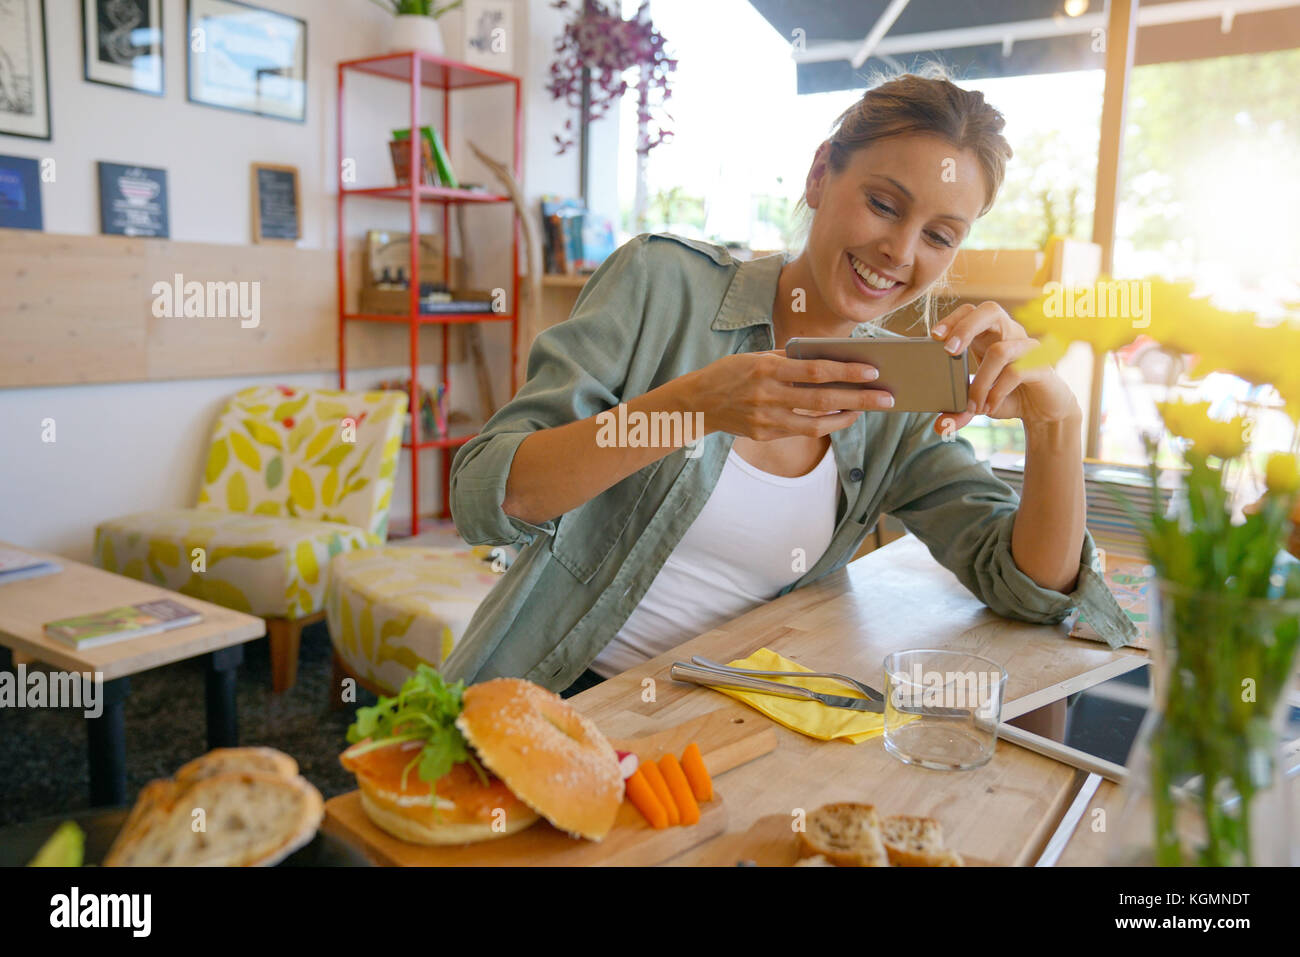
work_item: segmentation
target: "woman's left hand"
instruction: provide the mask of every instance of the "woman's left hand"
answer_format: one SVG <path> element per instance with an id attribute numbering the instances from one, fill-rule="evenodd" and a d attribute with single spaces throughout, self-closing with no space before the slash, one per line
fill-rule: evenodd
<path id="1" fill-rule="evenodd" d="M 1027 424 L 1059 422 L 1082 413 L 1069 386 L 1048 366 L 1021 371 L 1010 364 L 1039 344 L 995 302 L 987 301 L 977 305 L 963 304 L 940 320 L 931 331 L 932 337 L 945 342 L 947 350 L 955 355 L 966 347 L 978 362 L 978 369 L 970 385 L 968 409 L 955 415 L 939 415 L 934 431 L 942 433 L 962 428 L 979 414 L 999 419 L 1020 419 Z"/>

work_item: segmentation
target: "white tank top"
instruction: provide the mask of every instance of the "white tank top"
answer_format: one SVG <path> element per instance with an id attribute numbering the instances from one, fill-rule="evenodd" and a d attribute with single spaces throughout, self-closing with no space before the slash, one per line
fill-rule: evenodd
<path id="1" fill-rule="evenodd" d="M 636 666 L 775 597 L 786 586 L 796 581 L 821 558 L 833 536 L 840 488 L 833 451 L 830 447 L 814 470 L 800 477 L 783 477 L 761 471 L 731 450 L 713 492 L 626 622 L 589 667 L 604 678 Z"/>

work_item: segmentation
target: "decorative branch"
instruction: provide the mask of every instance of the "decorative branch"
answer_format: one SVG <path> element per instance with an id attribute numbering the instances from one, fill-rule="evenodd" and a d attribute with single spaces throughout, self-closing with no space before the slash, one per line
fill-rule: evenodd
<path id="1" fill-rule="evenodd" d="M 642 131 L 636 150 L 644 155 L 673 136 L 665 122 L 673 119 L 664 107 L 671 95 L 671 79 L 678 61 L 668 56 L 664 48 L 665 40 L 650 20 L 648 0 L 643 0 L 634 19 L 626 20 L 600 0 L 553 0 L 553 9 L 577 11 L 555 43 L 556 58 L 550 67 L 551 79 L 546 88 L 554 97 L 581 111 L 584 68 L 589 71 L 591 88 L 589 112 L 579 122 L 594 122 L 614 109 L 630 87 L 623 73 L 639 68 L 638 126 Z M 564 133 L 553 136 L 561 155 L 576 143 L 574 120 L 570 118 L 564 123 Z"/>
<path id="2" fill-rule="evenodd" d="M 529 293 L 529 307 L 526 314 L 517 302 L 520 319 L 519 339 L 523 347 L 519 350 L 517 375 L 519 382 L 523 382 L 528 348 L 539 326 L 542 300 L 540 257 L 540 240 L 534 220 L 528 215 L 524 193 L 509 167 L 486 154 L 470 140 L 469 145 L 472 152 L 501 182 L 510 198 L 522 225 L 528 273 Z"/>

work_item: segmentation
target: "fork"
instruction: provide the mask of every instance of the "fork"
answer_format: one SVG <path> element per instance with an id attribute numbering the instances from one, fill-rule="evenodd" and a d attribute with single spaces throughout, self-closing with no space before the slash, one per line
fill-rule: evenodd
<path id="1" fill-rule="evenodd" d="M 853 687 L 871 699 L 883 702 L 885 698 L 878 690 L 858 680 L 845 675 L 833 673 L 770 671 L 747 669 L 722 664 L 700 656 L 692 656 L 692 662 L 700 666 L 718 671 L 759 677 L 782 676 L 807 678 L 818 677 L 840 681 Z"/>

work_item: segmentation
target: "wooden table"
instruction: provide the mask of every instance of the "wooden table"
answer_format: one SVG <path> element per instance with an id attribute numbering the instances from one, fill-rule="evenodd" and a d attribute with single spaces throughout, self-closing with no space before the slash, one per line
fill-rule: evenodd
<path id="1" fill-rule="evenodd" d="M 129 689 L 129 675 L 202 655 L 206 656 L 205 690 L 208 746 L 213 747 L 235 746 L 238 736 L 234 694 L 236 671 L 243 656 L 243 643 L 266 634 L 262 619 L 54 555 L 0 541 L 0 547 L 15 548 L 60 564 L 62 572 L 0 585 L 0 646 L 67 672 L 92 673 L 102 682 L 100 691 L 101 715 L 87 718 L 91 806 L 123 804 L 126 800 L 124 703 Z M 54 620 L 162 598 L 178 599 L 203 614 L 203 619 L 193 625 L 80 651 L 44 637 L 43 624 Z"/>
<path id="2" fill-rule="evenodd" d="M 812 669 L 839 671 L 883 687 L 882 659 L 892 651 L 927 647 L 960 650 L 986 656 L 1002 664 L 1009 674 L 1004 720 L 1038 707 L 1048 689 L 1065 682 L 1077 689 L 1130 668 L 1135 650 L 1111 651 L 1106 645 L 1067 637 L 1065 625 L 1044 626 L 1003 619 L 984 607 L 910 535 L 869 554 L 820 581 L 764 605 L 661 656 L 569 699 L 611 736 L 626 737 L 666 727 L 722 707 L 752 716 L 753 710 L 716 691 L 672 681 L 668 672 L 673 661 L 699 654 L 725 663 L 766 646 Z M 887 754 L 879 737 L 859 744 L 820 742 L 775 725 L 779 740 L 776 751 L 727 773 L 721 780 L 730 809 L 728 833 L 672 859 L 673 864 L 723 863 L 719 849 L 762 818 L 810 810 L 831 801 L 856 800 L 875 804 L 883 813 L 929 814 L 943 823 L 949 847 L 991 864 L 1034 864 L 1086 776 L 1082 772 L 1000 740 L 990 763 L 970 772 L 943 772 L 905 765 Z M 645 678 L 653 678 L 654 701 L 648 698 Z M 1065 864 L 1089 856 L 1067 852 Z"/>

